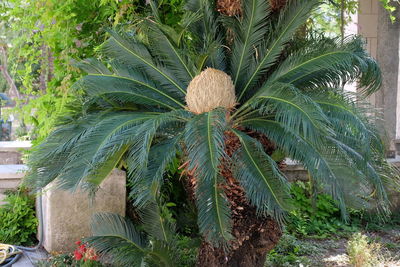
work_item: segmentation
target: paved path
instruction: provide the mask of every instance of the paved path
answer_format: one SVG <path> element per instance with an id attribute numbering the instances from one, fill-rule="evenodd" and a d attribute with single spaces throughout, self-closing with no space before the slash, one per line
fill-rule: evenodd
<path id="1" fill-rule="evenodd" d="M 22 256 L 17 262 L 12 265 L 12 267 L 32 267 L 36 266 L 33 264 L 39 260 L 40 260 L 48 258 L 48 256 L 47 252 L 43 249 L 39 249 L 33 252 L 24 251 L 23 255 Z"/>

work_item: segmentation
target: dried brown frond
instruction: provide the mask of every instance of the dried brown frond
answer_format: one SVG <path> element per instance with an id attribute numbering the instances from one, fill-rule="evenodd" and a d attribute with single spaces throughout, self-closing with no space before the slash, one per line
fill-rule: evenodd
<path id="1" fill-rule="evenodd" d="M 269 0 L 270 2 L 271 9 L 274 11 L 278 11 L 280 10 L 286 5 L 287 1 L 288 0 Z"/>
<path id="2" fill-rule="evenodd" d="M 217 10 L 221 13 L 225 15 L 232 16 L 240 16 L 242 13 L 241 4 L 241 0 L 217 0 Z"/>

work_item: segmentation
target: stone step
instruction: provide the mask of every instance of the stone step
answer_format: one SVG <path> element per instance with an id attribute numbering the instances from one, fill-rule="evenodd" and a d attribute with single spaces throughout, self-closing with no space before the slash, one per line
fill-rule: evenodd
<path id="1" fill-rule="evenodd" d="M 5 203 L 3 203 L 3 202 L 5 195 L 4 196 L 5 191 L 17 188 L 21 182 L 22 178 L 23 178 L 27 169 L 27 166 L 23 165 L 0 165 L 0 205 Z"/>
<path id="2" fill-rule="evenodd" d="M 31 142 L 29 141 L 0 141 L 0 165 L 20 164 L 24 163 L 22 161 L 22 151 L 30 148 L 31 146 Z"/>
<path id="3" fill-rule="evenodd" d="M 0 141 L 0 151 L 12 152 L 19 151 L 23 150 L 30 149 L 32 145 L 30 141 Z"/>
<path id="4" fill-rule="evenodd" d="M 21 179 L 8 179 L 0 178 L 0 192 L 4 192 L 4 191 L 17 188 L 21 181 Z"/>
<path id="5" fill-rule="evenodd" d="M 0 165 L 19 164 L 23 164 L 22 155 L 22 153 L 21 152 L 13 151 L 0 151 Z"/>

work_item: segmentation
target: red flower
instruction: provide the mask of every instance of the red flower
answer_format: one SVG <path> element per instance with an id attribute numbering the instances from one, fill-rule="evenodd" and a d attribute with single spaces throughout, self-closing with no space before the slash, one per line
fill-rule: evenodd
<path id="1" fill-rule="evenodd" d="M 81 251 L 76 250 L 74 252 L 74 256 L 75 260 L 79 260 L 78 261 L 82 259 L 83 255 L 83 254 L 79 252 Z"/>
<path id="2" fill-rule="evenodd" d="M 87 249 L 86 244 L 82 244 L 81 240 L 74 243 L 79 246 L 74 250 L 74 259 L 78 261 L 83 259 L 86 263 L 87 260 L 93 261 L 97 261 L 98 260 L 98 256 L 93 248 L 88 247 Z"/>
<path id="3" fill-rule="evenodd" d="M 87 252 L 86 251 L 86 247 L 85 244 L 81 244 L 83 245 L 80 245 L 78 249 L 83 253 Z"/>

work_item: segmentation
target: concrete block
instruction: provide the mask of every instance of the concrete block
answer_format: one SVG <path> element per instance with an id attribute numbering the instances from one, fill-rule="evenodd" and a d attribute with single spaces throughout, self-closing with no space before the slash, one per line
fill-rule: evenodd
<path id="1" fill-rule="evenodd" d="M 358 19 L 359 30 L 360 30 L 359 34 L 366 38 L 369 37 L 377 38 L 377 31 L 378 15 L 372 14 L 359 14 Z"/>
<path id="2" fill-rule="evenodd" d="M 110 212 L 117 213 L 124 216 L 126 207 L 126 173 L 120 170 L 114 170 L 109 176 L 101 185 L 92 203 L 86 193 L 80 191 L 73 193 L 56 189 L 55 190 L 51 183 L 42 195 L 42 202 L 44 222 L 43 228 L 44 232 L 43 243 L 44 248 L 49 252 L 71 252 L 77 247 L 74 243 L 84 237 L 90 236 L 90 225 L 91 216 L 97 212 Z"/>
<path id="3" fill-rule="evenodd" d="M 372 10 L 372 1 L 375 1 L 373 0 L 359 0 L 359 13 L 362 14 L 370 14 Z"/>

